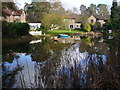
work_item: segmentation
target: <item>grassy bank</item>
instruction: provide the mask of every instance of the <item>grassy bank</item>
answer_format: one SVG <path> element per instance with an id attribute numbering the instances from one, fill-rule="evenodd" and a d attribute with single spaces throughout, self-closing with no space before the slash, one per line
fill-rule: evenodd
<path id="1" fill-rule="evenodd" d="M 52 35 L 65 34 L 71 34 L 78 33 L 85 34 L 85 31 L 79 30 L 70 30 L 72 31 L 68 30 L 48 30 L 46 34 Z"/>

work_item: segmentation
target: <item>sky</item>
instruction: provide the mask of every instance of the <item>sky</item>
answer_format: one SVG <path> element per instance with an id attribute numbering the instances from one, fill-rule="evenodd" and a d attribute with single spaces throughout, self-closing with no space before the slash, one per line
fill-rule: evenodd
<path id="1" fill-rule="evenodd" d="M 107 4 L 108 6 L 112 5 L 112 1 L 114 0 L 59 0 L 62 1 L 63 5 L 66 9 L 72 9 L 73 7 L 77 7 L 75 8 L 79 9 L 80 5 L 84 4 L 85 5 L 88 7 L 91 3 L 96 4 L 96 5 L 99 4 Z M 30 3 L 31 3 L 31 0 L 14 0 L 17 1 L 19 4 L 20 8 L 23 8 L 25 2 Z M 116 0 L 119 2 L 120 0 Z"/>

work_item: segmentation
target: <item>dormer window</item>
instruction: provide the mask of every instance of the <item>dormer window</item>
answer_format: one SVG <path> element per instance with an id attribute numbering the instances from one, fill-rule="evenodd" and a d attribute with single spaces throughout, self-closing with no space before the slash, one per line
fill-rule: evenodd
<path id="1" fill-rule="evenodd" d="M 79 25 L 76 26 L 79 27 Z"/>
<path id="2" fill-rule="evenodd" d="M 93 23 L 94 23 L 94 20 L 92 18 L 90 22 Z"/>

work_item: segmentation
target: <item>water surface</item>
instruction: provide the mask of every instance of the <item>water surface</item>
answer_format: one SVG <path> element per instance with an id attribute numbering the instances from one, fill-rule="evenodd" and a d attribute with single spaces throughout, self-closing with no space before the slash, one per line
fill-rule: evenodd
<path id="1" fill-rule="evenodd" d="M 91 88 L 110 87 L 115 88 L 113 87 L 119 88 L 120 86 L 120 57 L 119 59 L 120 52 L 119 43 L 120 43 L 119 39 L 111 36 L 105 37 L 94 38 L 90 37 L 74 37 L 64 38 L 48 37 L 40 38 L 36 40 L 27 41 L 27 42 L 18 43 L 9 46 L 3 47 L 3 60 L 2 64 L 3 68 L 2 72 L 3 78 L 3 88 Z"/>

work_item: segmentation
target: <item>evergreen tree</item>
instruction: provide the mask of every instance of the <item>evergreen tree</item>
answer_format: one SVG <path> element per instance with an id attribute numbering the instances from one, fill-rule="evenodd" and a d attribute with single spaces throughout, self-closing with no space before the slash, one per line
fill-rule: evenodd
<path id="1" fill-rule="evenodd" d="M 114 31 L 120 30 L 120 6 L 117 5 L 117 1 L 115 0 L 113 0 L 113 4 L 111 10 L 111 17 L 110 22 L 109 20 L 106 24 L 106 28 L 109 29 L 116 30 Z"/>
<path id="2" fill-rule="evenodd" d="M 117 11 L 118 7 L 117 2 L 117 0 L 113 0 L 113 4 L 111 10 L 111 19 L 117 18 L 116 17 L 118 12 Z"/>

